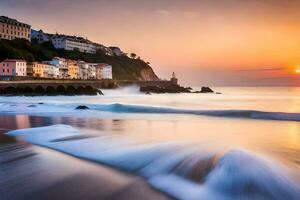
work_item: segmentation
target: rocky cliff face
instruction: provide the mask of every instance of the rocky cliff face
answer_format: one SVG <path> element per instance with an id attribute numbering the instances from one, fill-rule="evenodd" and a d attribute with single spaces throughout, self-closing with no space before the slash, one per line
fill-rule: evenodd
<path id="1" fill-rule="evenodd" d="M 117 80 L 143 80 L 145 81 L 158 80 L 158 78 L 151 67 L 146 62 L 139 58 L 135 59 L 129 57 L 125 55 L 119 56 L 110 56 L 100 51 L 95 54 L 88 54 L 76 51 L 72 51 L 60 50 L 54 48 L 52 44 L 47 42 L 39 44 L 34 42 L 30 43 L 29 41 L 21 39 L 11 40 L 13 41 L 5 40 L 0 40 L 0 61 L 1 61 L 7 58 L 16 59 L 22 59 L 26 60 L 30 62 L 35 61 L 39 61 L 50 60 L 54 57 L 62 57 L 67 59 L 78 60 L 82 60 L 86 62 L 93 63 L 107 63 L 113 67 L 113 78 Z"/>
<path id="2" fill-rule="evenodd" d="M 140 71 L 140 77 L 138 79 L 142 81 L 154 81 L 159 80 L 158 76 L 155 73 L 151 67 L 147 67 L 149 68 L 145 68 Z"/>

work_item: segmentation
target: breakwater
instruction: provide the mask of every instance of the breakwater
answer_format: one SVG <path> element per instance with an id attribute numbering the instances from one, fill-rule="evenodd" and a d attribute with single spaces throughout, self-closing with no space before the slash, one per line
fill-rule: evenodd
<path id="1" fill-rule="evenodd" d="M 15 81 L 0 81 L 0 95 L 17 95 L 24 96 L 22 95 L 33 96 L 48 95 L 52 96 L 59 95 L 94 95 L 101 94 L 100 89 L 111 89 L 116 88 L 120 86 L 132 85 L 134 84 L 140 86 L 165 86 L 175 84 L 171 81 L 128 81 L 106 80 L 19 80 Z"/>

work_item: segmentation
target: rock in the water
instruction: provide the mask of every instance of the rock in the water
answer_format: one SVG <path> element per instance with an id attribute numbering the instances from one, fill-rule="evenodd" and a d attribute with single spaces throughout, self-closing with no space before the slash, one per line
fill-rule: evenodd
<path id="1" fill-rule="evenodd" d="M 157 86 L 141 86 L 140 89 L 141 92 L 150 93 L 190 93 L 190 90 L 186 88 L 182 87 L 178 85 L 171 85 L 161 86 L 155 85 Z"/>
<path id="2" fill-rule="evenodd" d="M 104 95 L 102 91 L 99 89 L 98 89 L 97 93 L 100 95 Z"/>
<path id="3" fill-rule="evenodd" d="M 216 92 L 216 94 L 223 94 L 220 92 Z"/>
<path id="4" fill-rule="evenodd" d="M 214 93 L 214 92 L 211 88 L 207 87 L 202 87 L 200 92 L 203 93 Z"/>
<path id="5" fill-rule="evenodd" d="M 36 105 L 28 105 L 30 106 L 26 106 L 29 107 L 36 107 Z"/>
<path id="6" fill-rule="evenodd" d="M 42 102 L 37 103 L 41 105 L 45 103 Z"/>
<path id="7" fill-rule="evenodd" d="M 90 108 L 84 105 L 80 105 L 76 107 L 76 110 L 85 110 Z"/>

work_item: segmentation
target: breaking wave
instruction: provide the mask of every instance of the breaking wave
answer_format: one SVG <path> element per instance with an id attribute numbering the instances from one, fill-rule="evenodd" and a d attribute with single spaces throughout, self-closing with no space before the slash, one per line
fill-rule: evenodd
<path id="1" fill-rule="evenodd" d="M 187 200 L 201 199 L 222 200 L 226 199 L 243 200 L 248 200 L 253 199 L 264 200 L 269 199 L 282 200 L 286 199 L 293 200 L 299 199 L 300 193 L 300 183 L 291 176 L 289 171 L 277 163 L 244 150 L 232 150 L 221 154 L 215 152 L 207 151 L 199 145 L 172 142 L 155 144 L 136 144 L 134 141 L 126 139 L 121 136 L 85 137 L 81 137 L 80 131 L 70 126 L 61 125 L 45 127 L 19 130 L 9 132 L 8 134 L 31 143 L 47 147 L 81 158 L 104 164 L 142 176 L 154 187 L 178 199 Z"/>
<path id="2" fill-rule="evenodd" d="M 0 106 L 0 113 L 9 114 L 29 114 L 38 115 L 38 114 L 51 116 L 56 114 L 65 115 L 70 115 L 74 114 L 76 107 L 80 105 L 85 105 L 89 107 L 89 110 L 81 111 L 80 113 L 76 112 L 76 116 L 97 117 L 97 114 L 90 112 L 103 112 L 118 113 L 141 114 L 175 114 L 198 115 L 216 117 L 236 118 L 255 119 L 271 120 L 292 121 L 300 121 L 300 113 L 274 112 L 251 110 L 207 110 L 189 109 L 169 107 L 160 107 L 144 105 L 138 105 L 117 103 L 109 104 L 86 104 L 70 103 L 60 104 L 62 103 L 54 104 L 52 103 L 48 104 L 28 103 L 20 104 L 2 103 Z"/>
<path id="3" fill-rule="evenodd" d="M 300 113 L 294 113 L 274 112 L 270 112 L 251 110 L 201 110 L 181 109 L 162 107 L 145 106 L 137 105 L 131 105 L 115 103 L 116 104 L 102 105 L 98 105 L 93 107 L 94 109 L 104 111 L 124 113 L 138 113 L 157 114 L 155 113 L 162 114 L 183 114 L 202 115 L 220 117 L 246 118 L 253 119 L 262 119 L 277 120 L 300 121 Z"/>

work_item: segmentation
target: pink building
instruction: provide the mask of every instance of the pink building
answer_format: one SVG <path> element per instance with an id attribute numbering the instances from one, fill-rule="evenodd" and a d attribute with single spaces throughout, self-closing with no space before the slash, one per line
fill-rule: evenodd
<path id="1" fill-rule="evenodd" d="M 108 64 L 104 63 L 101 63 L 97 65 L 96 68 L 96 79 L 112 79 L 112 66 Z"/>
<path id="2" fill-rule="evenodd" d="M 22 60 L 11 59 L 7 59 L 0 63 L 0 76 L 25 76 L 27 75 L 26 70 L 27 66 L 26 61 Z"/>

